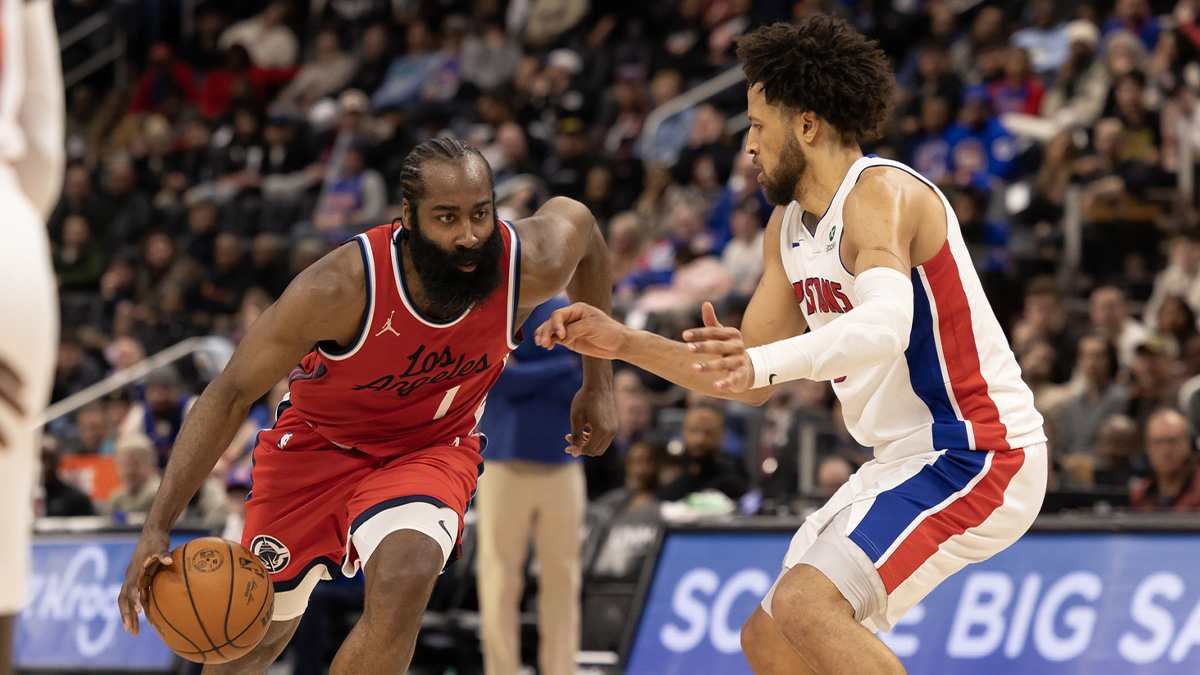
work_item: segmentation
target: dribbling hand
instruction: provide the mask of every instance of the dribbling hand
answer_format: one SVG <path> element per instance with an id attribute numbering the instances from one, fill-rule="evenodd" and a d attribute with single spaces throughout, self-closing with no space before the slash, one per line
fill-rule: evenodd
<path id="1" fill-rule="evenodd" d="M 712 303 L 705 302 L 702 308 L 704 327 L 685 331 L 682 336 L 688 344 L 688 351 L 697 355 L 692 368 L 697 372 L 717 374 L 718 378 L 712 385 L 717 390 L 738 393 L 748 390 L 754 382 L 754 370 L 739 329 L 724 326 L 718 322 Z M 698 355 L 712 355 L 706 359 Z"/>
<path id="2" fill-rule="evenodd" d="M 118 599 L 118 603 L 125 630 L 136 638 L 139 630 L 138 612 L 142 611 L 147 598 L 147 592 L 151 579 L 161 566 L 172 564 L 169 535 L 164 532 L 143 530 L 132 556 Z"/>

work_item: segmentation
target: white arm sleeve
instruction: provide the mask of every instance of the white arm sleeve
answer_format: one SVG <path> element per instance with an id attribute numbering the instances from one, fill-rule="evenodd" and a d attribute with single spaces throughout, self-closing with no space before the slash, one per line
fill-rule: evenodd
<path id="1" fill-rule="evenodd" d="M 908 346 L 913 318 L 913 289 L 911 280 L 899 271 L 884 267 L 867 269 L 855 278 L 854 288 L 860 304 L 827 325 L 804 334 L 747 350 L 754 368 L 754 389 L 795 379 L 832 380 L 885 362 L 900 355 Z"/>

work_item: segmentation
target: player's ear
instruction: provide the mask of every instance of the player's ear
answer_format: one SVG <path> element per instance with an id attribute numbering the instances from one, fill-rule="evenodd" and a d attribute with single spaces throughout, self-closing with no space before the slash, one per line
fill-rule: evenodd
<path id="1" fill-rule="evenodd" d="M 408 199 L 403 197 L 401 205 L 401 218 L 402 226 L 409 227 L 408 223 L 412 222 L 410 216 L 412 208 Z"/>
<path id="2" fill-rule="evenodd" d="M 818 127 L 818 117 L 811 111 L 805 111 L 793 115 L 793 129 L 798 140 L 802 140 L 811 144 L 814 142 Z"/>

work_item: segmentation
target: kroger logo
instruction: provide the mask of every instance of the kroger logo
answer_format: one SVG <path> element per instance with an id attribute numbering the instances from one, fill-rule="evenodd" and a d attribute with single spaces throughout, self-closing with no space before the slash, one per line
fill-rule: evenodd
<path id="1" fill-rule="evenodd" d="M 109 648 L 120 631 L 121 621 L 117 600 L 121 585 L 120 581 L 109 582 L 109 561 L 104 549 L 96 544 L 80 547 L 56 572 L 46 572 L 35 567 L 31 572 L 28 601 L 22 612 L 22 621 L 35 626 L 37 631 L 70 631 L 79 654 L 85 657 L 95 657 Z"/>

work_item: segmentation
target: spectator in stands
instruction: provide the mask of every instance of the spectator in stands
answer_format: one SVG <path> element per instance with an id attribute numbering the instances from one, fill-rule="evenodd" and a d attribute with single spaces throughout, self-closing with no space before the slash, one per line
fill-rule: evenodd
<path id="1" fill-rule="evenodd" d="M 60 455 L 58 443 L 53 437 L 46 436 L 42 438 L 41 457 L 41 472 L 43 495 L 44 515 L 52 517 L 88 516 L 95 515 L 95 508 L 86 494 L 61 480 L 58 472 Z"/>
<path id="2" fill-rule="evenodd" d="M 188 292 L 195 286 L 202 272 L 202 268 L 194 260 L 179 252 L 175 240 L 165 231 L 155 231 L 147 234 L 143 242 L 141 259 L 137 262 L 138 276 L 135 282 L 135 300 L 142 305 L 149 304 L 154 298 L 161 297 L 164 285 L 175 284 Z"/>
<path id="3" fill-rule="evenodd" d="M 102 403 L 94 402 L 79 408 L 74 415 L 76 443 L 69 447 L 70 454 L 100 455 L 112 455 L 115 440 Z"/>
<path id="4" fill-rule="evenodd" d="M 259 233 L 252 241 L 249 257 L 249 280 L 250 286 L 266 292 L 272 300 L 280 295 L 290 280 L 287 269 L 286 250 L 286 242 L 282 235 L 269 232 Z"/>
<path id="5" fill-rule="evenodd" d="M 387 23 L 374 23 L 367 27 L 363 33 L 359 50 L 357 68 L 348 86 L 368 93 L 374 92 L 383 82 L 394 54 Z"/>
<path id="6" fill-rule="evenodd" d="M 1181 296 L 1167 296 L 1159 306 L 1151 324 L 1153 333 L 1171 338 L 1181 349 L 1188 339 L 1197 333 L 1197 319 L 1196 314 Z"/>
<path id="7" fill-rule="evenodd" d="M 1006 39 L 1008 33 L 1003 9 L 996 5 L 987 4 L 980 8 L 971 24 L 970 29 L 950 46 L 949 57 L 954 69 L 964 82 L 977 82 L 982 79 L 978 69 L 980 53 L 987 47 L 1001 43 Z"/>
<path id="8" fill-rule="evenodd" d="M 1104 336 L 1115 345 L 1118 355 L 1118 363 L 1122 370 L 1132 367 L 1136 348 L 1144 342 L 1152 331 L 1130 316 L 1127 299 L 1124 291 L 1114 285 L 1096 287 L 1089 299 L 1089 317 L 1091 324 L 1091 330 Z"/>
<path id="9" fill-rule="evenodd" d="M 103 506 L 102 510 L 105 515 L 124 518 L 128 514 L 148 514 L 161 480 L 157 455 L 152 441 L 144 435 L 134 433 L 120 437 L 115 447 L 114 456 L 120 485 Z"/>
<path id="10" fill-rule="evenodd" d="M 106 235 L 111 243 L 117 250 L 128 251 L 144 236 L 153 219 L 153 209 L 148 197 L 138 189 L 137 178 L 133 164 L 128 157 L 122 156 L 109 159 L 106 164 L 107 172 L 107 193 L 104 197 L 111 214 Z"/>
<path id="11" fill-rule="evenodd" d="M 1121 76 L 1116 82 L 1113 91 L 1113 115 L 1122 122 L 1124 129 L 1119 154 L 1122 159 L 1135 161 L 1150 167 L 1160 167 L 1162 163 L 1162 150 L 1163 142 L 1161 121 L 1158 113 L 1148 108 L 1145 103 L 1146 82 L 1144 73 L 1135 71 Z"/>
<path id="12" fill-rule="evenodd" d="M 586 175 L 591 161 L 590 152 L 590 145 L 584 120 L 576 115 L 559 120 L 554 152 L 546 161 L 542 169 L 542 174 L 551 193 L 565 196 L 580 200 L 585 199 L 584 190 Z"/>
<path id="13" fill-rule="evenodd" d="M 1091 483 L 1096 489 L 1118 488 L 1123 491 L 1129 488 L 1134 478 L 1134 461 L 1141 453 L 1141 442 L 1138 425 L 1133 419 L 1125 415 L 1113 415 L 1103 421 L 1099 429 L 1093 454 L 1095 459 L 1091 474 Z"/>
<path id="14" fill-rule="evenodd" d="M 129 106 L 129 112 L 134 114 L 169 113 L 168 102 L 173 95 L 181 98 L 184 104 L 192 104 L 196 99 L 196 85 L 194 73 L 188 64 L 177 59 L 168 45 L 159 43 L 151 47 L 148 56 L 147 68 L 137 82 Z"/>
<path id="15" fill-rule="evenodd" d="M 103 368 L 97 359 L 85 349 L 78 338 L 64 333 L 59 345 L 52 399 L 58 401 L 87 387 L 100 380 L 104 375 Z"/>
<path id="16" fill-rule="evenodd" d="M 752 295 L 763 273 L 764 265 L 762 252 L 764 232 L 763 227 L 762 205 L 756 195 L 745 198 L 734 213 L 731 222 L 733 235 L 733 239 L 726 244 L 721 254 L 722 264 L 733 283 L 732 294 L 748 297 Z"/>
<path id="17" fill-rule="evenodd" d="M 637 144 L 637 156 L 648 164 L 672 164 L 677 160 L 689 137 L 695 108 L 687 108 L 662 120 L 656 130 L 645 129 Z M 683 81 L 679 71 L 663 69 L 655 72 L 650 81 L 650 106 L 652 110 L 679 96 L 683 90 Z M 652 139 L 645 134 L 650 131 L 657 131 Z"/>
<path id="18" fill-rule="evenodd" d="M 674 167 L 674 175 L 678 183 L 694 187 L 703 194 L 707 205 L 715 200 L 719 190 L 730 177 L 735 156 L 739 153 L 739 148 L 725 132 L 725 115 L 716 107 L 710 104 L 699 104 L 693 113 L 690 133 Z M 722 240 L 717 246 L 724 245 Z"/>
<path id="19" fill-rule="evenodd" d="M 1064 25 L 1058 21 L 1057 3 L 1052 0 L 1035 0 L 1029 4 L 1030 22 L 1028 26 L 1015 32 L 1010 39 L 1012 44 L 1023 49 L 1028 53 L 1033 72 L 1043 76 L 1058 69 L 1068 58 L 1069 48 L 1069 38 Z"/>
<path id="20" fill-rule="evenodd" d="M 720 408 L 707 405 L 699 405 L 688 409 L 682 428 L 683 444 L 682 467 L 680 476 L 660 487 L 659 495 L 663 500 L 672 501 L 684 499 L 694 493 L 706 490 L 717 490 L 736 501 L 747 491 L 746 481 L 735 463 L 724 455 L 720 450 L 725 434 L 725 415 Z"/>
<path id="21" fill-rule="evenodd" d="M 123 440 L 132 437 L 147 438 L 156 452 L 159 466 L 165 466 L 184 417 L 197 396 L 183 390 L 178 374 L 168 366 L 154 371 L 146 377 L 144 399 L 132 407 L 122 422 L 118 434 L 117 448 L 120 449 Z"/>
<path id="22" fill-rule="evenodd" d="M 405 107 L 420 100 L 423 88 L 427 82 L 442 65 L 434 39 L 426 23 L 420 20 L 413 20 L 408 25 L 406 33 L 406 52 L 393 60 L 381 85 L 371 96 L 371 106 L 377 109 L 387 107 Z"/>
<path id="23" fill-rule="evenodd" d="M 1067 24 L 1063 33 L 1069 44 L 1069 55 L 1057 70 L 1057 76 L 1047 91 L 1040 112 L 1066 128 L 1091 126 L 1102 114 L 1110 87 L 1109 73 L 1095 52 L 1100 36 L 1099 29 L 1092 23 L 1083 19 L 1077 19 Z"/>
<path id="24" fill-rule="evenodd" d="M 332 180 L 326 183 L 323 194 L 313 217 L 313 228 L 294 230 L 293 236 L 317 234 L 330 244 L 339 243 L 345 239 L 383 221 L 383 215 L 387 202 L 387 188 L 381 175 L 366 164 L 362 145 L 352 145 L 344 151 L 341 167 Z"/>
<path id="25" fill-rule="evenodd" d="M 259 14 L 234 24 L 222 33 L 219 42 L 219 47 L 223 50 L 237 44 L 246 48 L 255 64 L 264 68 L 285 68 L 293 66 L 297 61 L 299 53 L 299 45 L 296 37 L 284 22 L 288 11 L 287 2 L 275 1 L 267 5 Z"/>
<path id="26" fill-rule="evenodd" d="M 55 272 L 58 278 L 60 290 L 98 292 L 100 279 L 105 270 L 105 253 L 102 246 L 93 235 L 90 224 L 84 215 L 70 215 L 63 220 L 62 243 L 53 247 L 53 260 Z"/>
<path id="27" fill-rule="evenodd" d="M 1120 31 L 1125 31 L 1139 38 L 1142 44 L 1146 50 L 1152 50 L 1157 42 L 1162 28 L 1158 18 L 1152 10 L 1147 0 L 1117 0 L 1113 7 L 1112 14 L 1108 20 L 1103 24 L 1103 33 L 1107 35 Z"/>
<path id="28" fill-rule="evenodd" d="M 1148 418 L 1157 408 L 1174 405 L 1174 400 L 1171 389 L 1171 369 L 1178 355 L 1178 346 L 1170 337 L 1159 335 L 1149 335 L 1137 346 L 1135 358 L 1129 369 L 1129 382 L 1128 401 L 1126 412 L 1142 426 Z"/>
<path id="29" fill-rule="evenodd" d="M 464 42 L 462 50 L 462 76 L 464 82 L 475 86 L 481 91 L 492 91 L 508 82 L 515 71 L 522 55 L 521 47 L 504 29 L 503 23 L 496 18 L 489 18 L 484 21 L 478 33 L 470 35 Z"/>
<path id="30" fill-rule="evenodd" d="M 948 188 L 952 186 L 953 170 L 947 133 L 951 120 L 951 110 L 949 101 L 937 95 L 919 99 L 919 126 L 912 138 L 911 147 L 907 151 L 908 163 L 933 183 Z"/>
<path id="31" fill-rule="evenodd" d="M 1067 313 L 1061 302 L 1062 293 L 1052 277 L 1039 277 L 1031 280 L 1026 288 L 1022 317 L 1013 328 L 1011 340 L 1017 353 L 1022 353 L 1031 341 L 1042 340 L 1048 342 L 1054 349 L 1056 356 L 1051 382 L 1063 383 L 1070 379 L 1076 360 L 1076 350 L 1079 338 L 1077 329 L 1068 319 Z"/>
<path id="32" fill-rule="evenodd" d="M 984 85 L 976 85 L 965 89 L 957 121 L 946 133 L 946 140 L 949 145 L 955 184 L 961 187 L 976 185 L 986 185 L 992 177 L 1004 179 L 1010 178 L 1017 167 L 1016 162 L 1017 155 L 1015 139 L 995 117 L 992 110 L 989 92 Z"/>
<path id="33" fill-rule="evenodd" d="M 359 65 L 356 58 L 342 50 L 339 36 L 336 31 L 329 29 L 320 31 L 316 38 L 313 59 L 305 63 L 277 97 L 277 103 L 286 108 L 295 108 L 306 110 L 319 99 L 338 93 L 347 86 L 354 77 Z"/>
<path id="34" fill-rule="evenodd" d="M 193 307 L 199 312 L 206 315 L 204 319 L 214 332 L 228 332 L 228 323 L 241 305 L 242 297 L 251 284 L 250 270 L 244 263 L 243 240 L 235 234 L 225 232 L 216 236 L 213 263 L 205 271 L 204 279 L 198 286 Z"/>
<path id="35" fill-rule="evenodd" d="M 200 86 L 198 107 L 201 114 L 210 121 L 216 121 L 228 112 L 235 102 L 260 106 L 265 103 L 270 92 L 287 82 L 294 70 L 290 68 L 264 68 L 252 62 L 248 49 L 240 44 L 235 44 L 222 51 L 222 61 L 219 67 L 208 72 Z"/>
<path id="36" fill-rule="evenodd" d="M 647 441 L 634 441 L 625 453 L 623 485 L 605 493 L 596 500 L 596 505 L 610 513 L 612 518 L 619 518 L 636 513 L 650 516 L 652 520 L 657 520 L 659 500 L 659 471 L 661 467 L 664 450 L 661 444 Z"/>
<path id="37" fill-rule="evenodd" d="M 1089 452 L 1094 448 L 1095 438 L 1101 422 L 1111 415 L 1123 412 L 1128 404 L 1129 389 L 1116 380 L 1118 369 L 1116 349 L 1108 339 L 1102 335 L 1090 334 L 1080 339 L 1078 345 L 1077 372 L 1083 386 L 1083 390 L 1063 404 L 1059 417 L 1058 427 L 1052 450 L 1058 456 Z"/>
<path id="38" fill-rule="evenodd" d="M 83 164 L 72 164 L 67 167 L 64 179 L 64 186 L 60 200 L 48 220 L 47 225 L 52 241 L 61 242 L 64 219 L 70 215 L 79 215 L 85 218 L 94 236 L 107 253 L 111 245 L 111 236 L 110 227 L 111 211 L 100 196 L 95 193 L 90 172 Z"/>
<path id="39" fill-rule="evenodd" d="M 1053 346 L 1045 340 L 1035 339 L 1025 345 L 1017 354 L 1023 379 L 1033 392 L 1035 407 L 1043 416 L 1047 436 L 1053 438 L 1057 422 L 1062 406 L 1073 395 L 1069 384 L 1055 384 L 1052 379 L 1057 356 Z"/>
<path id="40" fill-rule="evenodd" d="M 538 596 L 539 672 L 560 675 L 574 674 L 579 639 L 581 570 L 579 533 L 583 525 L 587 496 L 582 460 L 563 452 L 563 440 L 572 430 L 571 401 L 584 379 L 578 358 L 568 350 L 543 350 L 534 343 L 534 332 L 554 311 L 570 304 L 560 296 L 536 308 L 523 325 L 524 337 L 489 393 L 488 405 L 478 425 L 488 437 L 489 462 L 474 503 L 478 513 L 479 559 L 478 584 L 485 671 L 498 674 L 517 673 L 521 662 L 519 613 L 528 544 L 531 539 L 539 573 Z"/>
<path id="41" fill-rule="evenodd" d="M 1038 115 L 1045 92 L 1045 88 L 1040 79 L 1033 73 L 1028 52 L 1020 46 L 1013 46 L 1008 49 L 1004 63 L 1004 75 L 1002 79 L 988 84 L 988 93 L 994 114 L 1019 113 L 1030 115 Z"/>
<path id="42" fill-rule="evenodd" d="M 1193 312 L 1200 311 L 1200 284 L 1196 283 L 1200 275 L 1200 235 L 1192 231 L 1184 231 L 1172 235 L 1166 243 L 1167 249 L 1167 264 L 1155 277 L 1152 294 L 1144 306 L 1143 321 L 1150 322 L 1158 316 L 1159 308 L 1168 296 L 1177 296 L 1183 298 Z"/>
<path id="43" fill-rule="evenodd" d="M 1195 458 L 1195 439 L 1192 429 L 1184 416 L 1171 408 L 1155 412 L 1147 421 L 1145 435 L 1146 452 L 1152 472 L 1150 476 L 1137 482 L 1130 491 L 1130 505 L 1134 510 L 1146 512 L 1161 511 L 1191 512 L 1200 511 L 1200 471 Z"/>
<path id="44" fill-rule="evenodd" d="M 854 465 L 847 459 L 837 454 L 823 459 L 817 466 L 817 485 L 819 496 L 826 499 L 830 497 L 848 481 L 855 470 Z"/>

